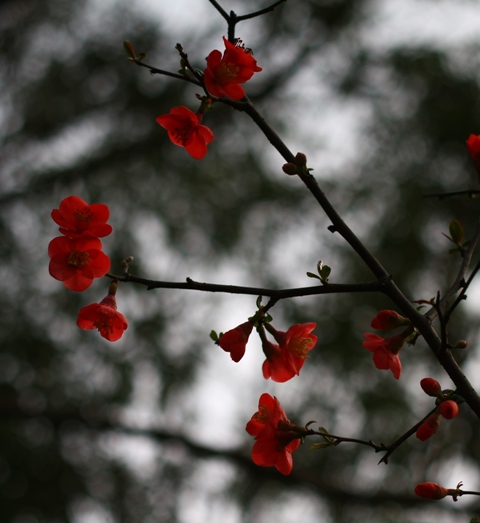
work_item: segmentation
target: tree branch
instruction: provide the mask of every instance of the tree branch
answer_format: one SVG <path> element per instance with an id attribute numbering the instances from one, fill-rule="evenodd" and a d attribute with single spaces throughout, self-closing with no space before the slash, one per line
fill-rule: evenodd
<path id="1" fill-rule="evenodd" d="M 146 279 L 129 274 L 119 275 L 108 273 L 106 276 L 121 282 L 131 282 L 146 286 L 148 290 L 161 288 L 166 289 L 173 289 L 194 290 L 206 292 L 214 292 L 245 295 L 262 296 L 269 296 L 277 301 L 283 299 L 296 297 L 326 294 L 347 293 L 380 292 L 384 292 L 384 283 L 381 281 L 357 284 L 329 284 L 307 287 L 284 289 L 274 289 L 218 284 L 197 282 L 187 277 L 185 282 L 171 282 Z"/>
<path id="2" fill-rule="evenodd" d="M 276 7 L 282 3 L 286 2 L 288 0 L 279 0 L 273 4 L 265 8 L 255 12 L 244 15 L 239 16 L 238 17 L 234 11 L 230 11 L 230 15 L 225 11 L 216 0 L 209 0 L 209 1 L 221 15 L 225 20 L 228 26 L 227 32 L 228 36 L 228 40 L 233 43 L 235 39 L 235 34 L 236 24 L 242 21 L 254 18 L 273 11 Z"/>

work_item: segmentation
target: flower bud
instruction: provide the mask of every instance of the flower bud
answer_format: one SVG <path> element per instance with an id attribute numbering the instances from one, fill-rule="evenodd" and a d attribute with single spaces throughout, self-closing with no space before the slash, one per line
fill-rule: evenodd
<path id="1" fill-rule="evenodd" d="M 400 315 L 396 312 L 392 310 L 381 310 L 376 316 L 371 323 L 372 328 L 383 331 L 390 331 L 402 326 L 410 324 L 410 320 Z"/>
<path id="2" fill-rule="evenodd" d="M 298 152 L 295 157 L 296 166 L 297 165 L 301 167 L 306 167 L 307 163 L 307 158 L 305 154 L 300 152 Z"/>
<path id="3" fill-rule="evenodd" d="M 437 397 L 441 392 L 441 387 L 437 380 L 436 380 L 432 378 L 425 378 L 420 381 L 420 384 L 424 392 L 428 395 L 433 397 Z"/>
<path id="4" fill-rule="evenodd" d="M 248 340 L 253 328 L 253 322 L 248 321 L 228 331 L 221 336 L 217 343 L 225 351 L 230 353 L 231 359 L 235 362 L 239 362 L 243 357 L 245 353 Z"/>
<path id="5" fill-rule="evenodd" d="M 480 181 L 480 136 L 471 134 L 466 142 L 468 152 L 470 156 L 475 169 Z"/>
<path id="6" fill-rule="evenodd" d="M 435 434 L 440 424 L 440 416 L 437 412 L 428 417 L 416 431 L 416 437 L 422 441 L 425 441 Z"/>
<path id="7" fill-rule="evenodd" d="M 451 400 L 446 400 L 441 403 L 439 407 L 440 413 L 445 419 L 452 419 L 456 417 L 458 413 L 459 410 L 458 405 L 455 401 Z"/>
<path id="8" fill-rule="evenodd" d="M 282 166 L 282 170 L 287 174 L 290 175 L 294 175 L 298 174 L 298 167 L 294 163 L 288 162 Z"/>
<path id="9" fill-rule="evenodd" d="M 417 496 L 427 499 L 436 500 L 440 500 L 449 495 L 449 490 L 442 486 L 432 482 L 425 482 L 420 484 L 415 487 L 415 492 Z"/>

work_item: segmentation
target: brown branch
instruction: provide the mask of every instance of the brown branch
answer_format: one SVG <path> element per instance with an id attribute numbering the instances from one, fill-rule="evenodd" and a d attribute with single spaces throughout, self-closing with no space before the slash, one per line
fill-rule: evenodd
<path id="1" fill-rule="evenodd" d="M 203 88 L 203 86 L 197 78 L 193 78 L 189 76 L 180 74 L 178 73 L 174 73 L 151 66 L 147 64 L 140 60 L 136 60 L 132 62 L 139 66 L 147 68 L 151 74 L 157 74 L 166 76 L 180 80 L 189 82 Z"/>
<path id="2" fill-rule="evenodd" d="M 446 305 L 459 290 L 465 288 L 465 276 L 470 265 L 473 254 L 480 238 L 480 214 L 477 218 L 477 222 L 476 229 L 468 247 L 462 254 L 462 263 L 460 268 L 454 281 L 439 303 L 439 306 Z M 438 307 L 432 307 L 424 316 L 431 322 L 438 314 Z M 450 312 L 454 309 L 450 308 Z M 470 278 L 469 283 L 472 282 Z"/>
<path id="3" fill-rule="evenodd" d="M 468 195 L 469 197 L 474 198 L 478 195 L 480 194 L 480 190 L 474 190 L 468 189 L 470 190 L 465 190 L 446 193 L 437 193 L 427 194 L 422 197 L 425 198 L 437 198 L 440 200 L 449 197 Z"/>
<path id="4" fill-rule="evenodd" d="M 343 442 L 357 443 L 372 448 L 376 453 L 381 452 L 385 452 L 385 454 L 379 462 L 379 464 L 382 463 L 388 464 L 388 460 L 394 451 L 411 436 L 415 433 L 425 420 L 437 410 L 437 406 L 416 424 L 396 440 L 388 446 L 382 443 L 376 444 L 371 440 L 363 440 L 359 439 L 334 435 L 329 433 L 325 433 L 320 431 L 308 430 L 307 436 L 316 435 L 323 437 L 328 443 L 328 437 L 337 440 L 334 444 L 337 445 Z"/>
<path id="5" fill-rule="evenodd" d="M 329 228 L 330 232 L 338 232 L 354 250 L 379 281 L 383 281 L 385 286 L 384 292 L 401 311 L 405 316 L 409 318 L 425 340 L 437 359 L 455 384 L 459 392 L 476 415 L 480 418 L 480 397 L 471 384 L 453 357 L 449 350 L 442 350 L 442 341 L 432 326 L 430 317 L 420 314 L 413 305 L 400 290 L 377 259 L 357 237 L 340 216 L 321 189 L 315 179 L 305 167 L 305 172 L 299 172 L 298 176 L 310 191 L 332 222 Z M 237 102 L 223 98 L 219 101 L 248 114 L 275 148 L 287 162 L 295 164 L 295 157 L 277 134 L 261 116 L 246 96 L 243 101 Z M 477 242 L 472 240 L 472 244 L 466 252 L 463 266 L 468 263 L 469 258 L 473 252 L 473 244 Z"/>
<path id="6" fill-rule="evenodd" d="M 445 313 L 445 318 L 447 322 L 448 319 L 460 302 L 467 298 L 466 293 L 467 290 L 474 278 L 477 273 L 480 269 L 480 260 L 473 269 L 471 274 L 467 280 L 462 286 L 460 293 L 450 307 Z"/>
<path id="7" fill-rule="evenodd" d="M 120 282 L 131 282 L 146 286 L 147 290 L 158 289 L 169 289 L 192 290 L 207 292 L 214 292 L 244 295 L 263 296 L 267 296 L 277 301 L 283 299 L 296 297 L 326 294 L 347 293 L 380 292 L 384 292 L 384 283 L 379 281 L 357 284 L 330 284 L 307 287 L 284 289 L 274 289 L 218 284 L 196 282 L 190 278 L 186 278 L 186 282 L 171 282 L 146 279 L 129 274 L 119 275 L 110 274 L 105 275 Z"/>
<path id="8" fill-rule="evenodd" d="M 230 11 L 230 14 L 227 13 L 216 0 L 209 0 L 209 1 L 221 15 L 227 23 L 228 27 L 227 32 L 228 36 L 228 40 L 233 43 L 235 39 L 235 34 L 236 24 L 242 21 L 254 18 L 273 11 L 276 7 L 282 3 L 286 2 L 288 0 L 279 0 L 267 7 L 258 11 L 244 15 L 238 16 L 234 11 Z"/>

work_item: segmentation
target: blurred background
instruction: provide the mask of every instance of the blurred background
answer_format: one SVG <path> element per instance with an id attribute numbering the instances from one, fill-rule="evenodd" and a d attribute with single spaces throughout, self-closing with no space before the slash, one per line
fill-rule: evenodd
<path id="1" fill-rule="evenodd" d="M 414 496 L 413 486 L 426 480 L 453 487 L 462 479 L 467 490 L 480 490 L 480 434 L 478 420 L 462 405 L 458 418 L 443 423 L 435 437 L 423 444 L 413 437 L 394 453 L 386 467 L 371 449 L 347 444 L 309 452 L 309 441 L 295 453 L 293 474 L 285 478 L 274 469 L 255 467 L 249 458 L 253 441 L 244 431 L 263 391 L 277 396 L 294 424 L 315 420 L 334 434 L 391 443 L 431 410 L 433 401 L 420 390 L 419 379 L 431 375 L 446 389 L 453 385 L 422 340 L 402 350 L 402 380 L 376 369 L 361 341 L 377 311 L 393 307 L 383 295 L 327 295 L 280 302 L 271 312 L 277 329 L 286 330 L 292 323 L 316 321 L 319 341 L 299 376 L 282 385 L 262 380 L 262 348 L 254 332 L 243 360 L 237 364 L 208 338 L 211 330 L 227 332 L 255 312 L 255 298 L 188 291 L 151 290 L 132 284 L 120 284 L 116 302 L 130 325 L 120 342 L 112 343 L 75 325 L 78 309 L 107 295 L 108 280 L 98 280 L 84 293 L 73 293 L 48 275 L 47 244 L 59 231 L 49 214 L 69 194 L 109 206 L 114 233 L 102 241 L 115 273 L 121 273 L 121 260 L 134 255 L 131 273 L 149 279 L 184 281 L 187 276 L 197 281 L 278 288 L 316 284 L 305 275 L 321 260 L 332 267 L 331 283 L 361 283 L 374 279 L 338 235 L 328 232 L 329 221 L 299 181 L 282 173 L 283 160 L 246 116 L 218 103 L 203 120 L 216 134 L 206 157 L 198 162 L 172 143 L 154 118 L 180 104 L 197 110 L 196 86 L 151 74 L 127 61 L 121 42 L 131 40 L 137 52 L 147 52 L 146 63 L 175 72 L 180 66 L 175 44 L 181 42 L 194 66 L 203 69 L 209 51 L 222 48 L 227 25 L 208 0 L 83 0 L 4 0 L 0 5 L 0 256 L 0 522 L 5 523 L 245 523 L 249 522 L 384 523 L 468 522 L 480 509 L 473 498 L 428 503 Z M 289 0 L 268 15 L 240 24 L 236 29 L 263 69 L 245 86 L 249 97 L 294 152 L 304 151 L 321 186 L 352 229 L 378 257 L 410 300 L 429 299 L 448 287 L 460 265 L 444 235 L 452 218 L 461 221 L 468 237 L 473 231 L 479 204 L 472 198 L 424 198 L 428 194 L 479 188 L 464 143 L 471 133 L 480 134 L 479 43 L 480 11 L 475 0 Z M 480 287 L 474 285 L 453 317 L 449 332 L 452 340 L 467 339 L 470 347 L 457 355 L 474 386 L 480 389 L 479 322 Z M 219 0 L 224 9 L 240 15 L 269 6 L 270 0 Z"/>

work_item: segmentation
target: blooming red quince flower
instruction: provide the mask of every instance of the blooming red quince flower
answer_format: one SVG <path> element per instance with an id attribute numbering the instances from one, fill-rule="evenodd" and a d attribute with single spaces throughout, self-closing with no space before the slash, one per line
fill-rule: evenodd
<path id="1" fill-rule="evenodd" d="M 305 362 L 308 352 L 313 349 L 318 339 L 317 336 L 310 333 L 316 328 L 316 323 L 310 322 L 303 324 L 296 324 L 290 327 L 287 332 L 278 331 L 270 324 L 265 325 L 268 331 L 272 333 L 279 345 L 276 345 L 267 341 L 263 343 L 263 349 L 267 358 L 262 367 L 263 374 L 266 379 L 270 378 L 274 381 L 279 382 L 284 382 L 299 374 Z"/>
<path id="2" fill-rule="evenodd" d="M 161 115 L 156 118 L 156 122 L 167 130 L 170 140 L 175 144 L 184 148 L 194 159 L 200 159 L 204 157 L 207 151 L 207 145 L 214 140 L 213 132 L 207 127 L 201 124 L 202 115 L 194 112 L 183 106 L 172 108 L 169 114 Z"/>
<path id="3" fill-rule="evenodd" d="M 95 237 L 104 237 L 110 234 L 113 230 L 112 226 L 106 223 L 109 217 L 109 210 L 107 205 L 103 204 L 88 204 L 83 200 L 76 196 L 71 196 L 62 200 L 58 209 L 54 209 L 51 214 L 53 219 L 60 227 L 60 232 L 66 236 L 73 238 L 77 238 L 80 236 L 91 235 Z"/>
<path id="4" fill-rule="evenodd" d="M 218 345 L 225 351 L 230 353 L 231 359 L 236 362 L 239 362 L 245 354 L 246 345 L 253 328 L 253 322 L 248 321 L 223 334 L 218 341 Z"/>
<path id="5" fill-rule="evenodd" d="M 244 89 L 238 84 L 243 84 L 251 78 L 254 73 L 263 70 L 257 64 L 251 53 L 238 41 L 234 44 L 223 37 L 225 48 L 223 56 L 219 50 L 212 51 L 207 58 L 207 66 L 204 72 L 204 79 L 206 88 L 211 95 L 219 97 L 225 96 L 233 100 L 240 100 L 245 96 Z"/>
<path id="6" fill-rule="evenodd" d="M 252 450 L 252 459 L 258 466 L 274 466 L 284 475 L 290 474 L 293 466 L 292 453 L 299 447 L 302 437 L 306 435 L 307 429 L 292 424 L 288 419 L 285 412 L 276 398 L 265 393 L 260 396 L 258 411 L 247 424 L 246 429 L 249 434 L 255 437 L 256 441 Z"/>
<path id="7" fill-rule="evenodd" d="M 81 292 L 88 288 L 92 283 L 94 278 L 103 277 L 110 269 L 110 258 L 102 252 L 102 246 L 101 242 L 98 238 L 88 237 L 70 238 L 63 236 L 54 238 L 50 243 L 48 247 L 48 254 L 51 259 L 49 266 L 49 272 L 52 277 L 63 282 L 66 287 L 72 291 Z"/>
<path id="8" fill-rule="evenodd" d="M 363 346 L 368 350 L 373 352 L 373 360 L 377 369 L 384 370 L 390 369 L 396 379 L 400 378 L 402 368 L 400 360 L 398 355 L 404 343 L 404 336 L 401 334 L 395 336 L 384 338 L 372 333 L 365 333 L 364 336 L 367 339 L 363 342 Z"/>
<path id="9" fill-rule="evenodd" d="M 102 337 L 110 341 L 116 341 L 121 338 L 124 332 L 128 328 L 128 323 L 124 315 L 117 311 L 116 299 L 114 293 L 112 295 L 112 287 L 117 285 L 114 282 L 109 293 L 100 303 L 94 303 L 83 308 L 78 312 L 77 326 L 85 330 L 98 329 Z"/>
<path id="10" fill-rule="evenodd" d="M 449 489 L 435 483 L 431 482 L 427 482 L 419 484 L 415 487 L 415 492 L 417 496 L 428 499 L 435 500 L 439 500 L 445 497 L 450 494 Z"/>

